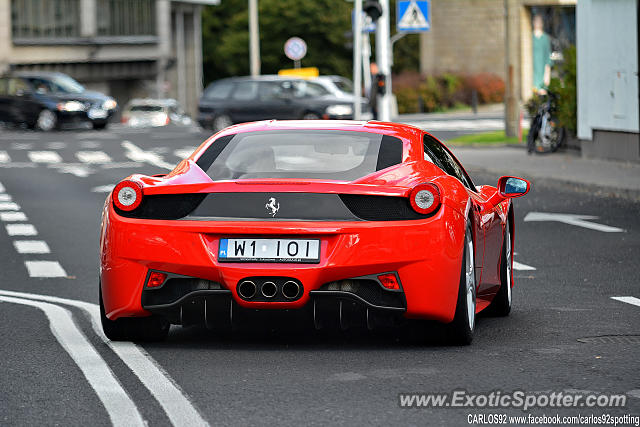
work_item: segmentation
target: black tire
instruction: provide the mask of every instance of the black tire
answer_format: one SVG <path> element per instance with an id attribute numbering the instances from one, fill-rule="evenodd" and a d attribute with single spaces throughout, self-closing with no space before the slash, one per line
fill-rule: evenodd
<path id="1" fill-rule="evenodd" d="M 543 132 L 542 127 L 542 117 L 536 117 L 535 124 L 531 128 L 527 140 L 528 152 L 530 153 L 534 152 L 538 154 L 546 154 L 556 152 L 563 143 L 565 138 L 565 129 L 562 127 L 557 125 L 558 121 L 557 117 L 553 116 L 550 116 L 549 120 L 551 128 L 551 133 L 547 138 L 551 138 L 545 142 L 541 134 Z"/>
<path id="2" fill-rule="evenodd" d="M 317 114 L 313 112 L 307 112 L 302 116 L 303 120 L 318 120 L 322 118 Z"/>
<path id="3" fill-rule="evenodd" d="M 465 240 L 463 249 L 461 270 L 459 287 L 455 315 L 453 320 L 448 326 L 451 342 L 458 345 L 469 345 L 472 341 L 475 328 L 476 292 L 474 249 L 471 228 L 468 224 L 465 234 Z"/>
<path id="4" fill-rule="evenodd" d="M 92 126 L 94 130 L 102 130 L 106 129 L 108 124 L 107 122 L 101 123 L 94 123 L 96 122 L 92 123 Z"/>
<path id="5" fill-rule="evenodd" d="M 507 220 L 504 236 L 502 250 L 500 272 L 501 285 L 498 292 L 487 309 L 488 314 L 501 317 L 508 316 L 511 310 L 512 304 L 512 266 L 513 250 L 511 238 L 510 224 Z"/>
<path id="6" fill-rule="evenodd" d="M 145 341 L 149 342 L 156 341 L 161 341 L 167 338 L 170 324 L 167 321 L 157 316 L 153 316 L 136 318 L 120 318 L 115 320 L 111 320 L 106 317 L 102 296 L 101 285 L 99 286 L 99 297 L 101 322 L 104 334 L 112 341 Z"/>

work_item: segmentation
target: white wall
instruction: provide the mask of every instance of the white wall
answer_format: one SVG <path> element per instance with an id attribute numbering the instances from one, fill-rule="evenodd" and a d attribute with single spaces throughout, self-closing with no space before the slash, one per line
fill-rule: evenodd
<path id="1" fill-rule="evenodd" d="M 638 87 L 638 29 L 636 0 L 578 0 L 576 9 L 577 41 L 578 138 L 592 140 L 594 129 L 628 132 L 639 132 Z"/>

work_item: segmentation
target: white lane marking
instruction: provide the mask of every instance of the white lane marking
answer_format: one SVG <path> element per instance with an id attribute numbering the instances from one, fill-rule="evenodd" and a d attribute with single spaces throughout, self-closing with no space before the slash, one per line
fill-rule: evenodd
<path id="1" fill-rule="evenodd" d="M 10 163 L 0 163 L 0 168 L 6 169 L 15 168 L 33 168 L 37 167 L 37 164 L 30 162 L 12 162 Z"/>
<path id="2" fill-rule="evenodd" d="M 30 151 L 27 153 L 30 160 L 35 163 L 61 163 L 62 159 L 58 153 L 54 151 Z"/>
<path id="3" fill-rule="evenodd" d="M 34 236 L 38 234 L 36 228 L 31 224 L 24 224 L 21 223 L 17 224 L 8 224 L 5 226 L 7 232 L 9 236 Z"/>
<path id="4" fill-rule="evenodd" d="M 175 165 L 173 165 L 163 160 L 162 156 L 156 153 L 145 151 L 135 145 L 129 141 L 124 140 L 121 145 L 126 151 L 125 155 L 132 161 L 141 162 L 145 162 L 157 167 L 164 168 L 169 170 L 173 169 Z"/>
<path id="5" fill-rule="evenodd" d="M 112 342 L 104 335 L 100 325 L 100 314 L 98 305 L 81 301 L 67 299 L 51 296 L 10 291 L 0 290 L 0 295 L 4 295 L 21 297 L 67 305 L 82 309 L 90 316 L 93 328 L 97 335 L 113 350 L 138 378 L 156 399 L 164 410 L 168 417 L 174 425 L 204 426 L 209 424 L 202 417 L 180 388 L 149 354 L 136 344 L 129 342 Z"/>
<path id="6" fill-rule="evenodd" d="M 34 143 L 12 143 L 11 145 L 11 149 L 18 150 L 26 150 L 31 149 L 34 147 Z"/>
<path id="7" fill-rule="evenodd" d="M 77 151 L 76 156 L 81 162 L 86 163 L 94 164 L 95 163 L 109 163 L 112 161 L 111 157 L 102 151 Z"/>
<path id="8" fill-rule="evenodd" d="M 108 193 L 112 191 L 115 186 L 116 185 L 110 184 L 108 185 L 104 185 L 95 187 L 91 189 L 91 192 L 102 193 Z"/>
<path id="9" fill-rule="evenodd" d="M 528 212 L 524 219 L 525 222 L 536 221 L 554 221 L 581 227 L 598 231 L 611 233 L 612 232 L 624 232 L 624 229 L 619 228 L 596 223 L 587 221 L 590 220 L 598 219 L 598 216 L 569 214 L 535 212 Z"/>
<path id="10" fill-rule="evenodd" d="M 96 141 L 92 141 L 88 140 L 89 141 L 82 141 L 80 144 L 81 147 L 87 149 L 92 149 L 99 148 L 101 144 L 101 143 Z"/>
<path id="11" fill-rule="evenodd" d="M 622 302 L 634 305 L 640 307 L 640 299 L 635 297 L 627 296 L 623 296 L 621 297 L 610 297 L 613 299 Z"/>
<path id="12" fill-rule="evenodd" d="M 518 261 L 513 261 L 513 268 L 514 270 L 527 271 L 531 271 L 536 270 L 536 268 L 522 263 L 516 262 Z"/>
<path id="13" fill-rule="evenodd" d="M 68 163 L 66 164 L 59 164 L 49 165 L 49 168 L 55 169 L 59 171 L 60 173 L 64 173 L 71 174 L 77 177 L 85 178 L 92 174 L 93 170 L 85 164 L 75 163 Z"/>
<path id="14" fill-rule="evenodd" d="M 11 195 L 4 193 L 0 193 L 0 202 L 11 202 L 12 200 L 12 199 Z"/>
<path id="15" fill-rule="evenodd" d="M 26 266 L 30 277 L 66 277 L 67 274 L 60 264 L 56 261 L 25 261 Z"/>
<path id="16" fill-rule="evenodd" d="M 26 221 L 27 219 L 26 215 L 22 212 L 0 212 L 0 220 L 7 222 Z"/>
<path id="17" fill-rule="evenodd" d="M 50 142 L 46 144 L 46 148 L 54 150 L 64 149 L 65 148 L 67 144 L 64 142 Z"/>
<path id="18" fill-rule="evenodd" d="M 16 211 L 20 210 L 20 206 L 16 203 L 14 202 L 0 202 L 0 210 L 9 210 Z"/>
<path id="19" fill-rule="evenodd" d="M 0 184 L 0 193 L 5 192 L 5 188 L 2 184 L 1 182 Z"/>
<path id="20" fill-rule="evenodd" d="M 6 151 L 0 151 L 0 163 L 9 163 L 11 162 L 11 158 L 10 157 Z"/>
<path id="21" fill-rule="evenodd" d="M 115 163 L 104 164 L 100 166 L 104 169 L 128 168 L 136 168 L 142 166 L 143 162 L 113 162 Z"/>
<path id="22" fill-rule="evenodd" d="M 50 328 L 54 336 L 80 369 L 88 382 L 95 392 L 107 411 L 112 425 L 127 426 L 132 425 L 141 426 L 145 425 L 142 417 L 135 404 L 123 388 L 105 361 L 94 348 L 74 322 L 70 311 L 62 307 L 48 303 L 6 296 L 0 296 L 0 300 L 10 303 L 26 305 L 37 308 L 44 312 L 48 319 Z"/>
<path id="23" fill-rule="evenodd" d="M 22 240 L 14 241 L 13 244 L 17 252 L 23 254 L 45 254 L 50 253 L 50 249 L 45 241 L 33 240 Z"/>
<path id="24" fill-rule="evenodd" d="M 197 147 L 183 147 L 182 149 L 178 149 L 173 152 L 173 154 L 181 159 L 183 159 L 187 158 L 194 152 Z"/>

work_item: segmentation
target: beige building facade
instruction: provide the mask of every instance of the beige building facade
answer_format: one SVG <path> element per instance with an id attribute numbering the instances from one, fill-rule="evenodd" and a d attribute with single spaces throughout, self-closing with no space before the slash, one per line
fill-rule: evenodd
<path id="1" fill-rule="evenodd" d="M 193 0 L 189 1 L 149 0 L 0 0 L 0 73 L 16 70 L 40 70 L 64 72 L 91 89 L 111 95 L 122 105 L 133 97 L 169 97 L 177 99 L 192 116 L 197 112 L 197 102 L 202 90 L 201 9 L 203 5 L 218 4 L 220 0 Z"/>

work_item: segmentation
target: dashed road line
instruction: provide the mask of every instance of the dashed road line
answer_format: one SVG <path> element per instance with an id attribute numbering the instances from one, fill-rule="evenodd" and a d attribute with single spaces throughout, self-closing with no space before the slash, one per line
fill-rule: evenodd
<path id="1" fill-rule="evenodd" d="M 597 231 L 610 233 L 615 232 L 623 232 L 626 230 L 619 228 L 597 223 L 589 221 L 590 220 L 598 219 L 598 216 L 586 215 L 567 214 L 561 213 L 533 212 L 529 212 L 524 218 L 523 222 L 538 221 L 555 221 L 570 225 L 577 226 Z"/>
<path id="2" fill-rule="evenodd" d="M 20 206 L 17 203 L 13 202 L 0 202 L 0 210 L 4 210 L 5 211 L 9 210 L 16 211 L 20 210 Z"/>
<path id="3" fill-rule="evenodd" d="M 8 224 L 5 226 L 8 236 L 34 236 L 38 234 L 36 228 L 31 224 L 24 224 L 21 223 L 17 224 Z"/>
<path id="4" fill-rule="evenodd" d="M 50 253 L 50 249 L 48 245 L 45 241 L 35 240 L 20 240 L 18 241 L 14 241 L 13 244 L 17 252 L 23 254 L 46 254 Z"/>
<path id="5" fill-rule="evenodd" d="M 0 212 L 0 220 L 4 222 L 13 222 L 26 221 L 27 219 L 26 215 L 22 212 Z"/>
<path id="6" fill-rule="evenodd" d="M 1 193 L 5 192 L 5 188 L 2 184 L 1 182 L 0 185 L 0 193 Z"/>
<path id="7" fill-rule="evenodd" d="M 611 299 L 626 303 L 640 307 L 640 298 L 638 298 L 630 296 L 622 296 L 618 297 L 611 297 Z"/>
<path id="8" fill-rule="evenodd" d="M 34 143 L 12 143 L 11 145 L 11 149 L 18 150 L 28 150 L 33 148 L 34 147 Z"/>
<path id="9" fill-rule="evenodd" d="M 94 187 L 91 190 L 91 192 L 102 193 L 108 193 L 112 191 L 115 186 L 114 184 L 108 184 L 110 185 L 105 185 Z"/>
<path id="10" fill-rule="evenodd" d="M 27 153 L 30 160 L 35 163 L 60 163 L 63 161 L 61 157 L 57 152 L 53 151 L 30 151 Z"/>
<path id="11" fill-rule="evenodd" d="M 99 163 L 111 163 L 112 161 L 111 157 L 102 151 L 79 151 L 75 153 L 77 159 L 84 163 L 88 163 L 92 164 Z"/>
<path id="12" fill-rule="evenodd" d="M 9 163 L 11 162 L 11 158 L 10 157 L 6 151 L 0 151 L 0 163 Z"/>
<path id="13" fill-rule="evenodd" d="M 175 165 L 165 162 L 161 155 L 149 151 L 145 151 L 140 148 L 129 141 L 124 140 L 121 145 L 126 151 L 125 155 L 131 160 L 138 162 L 145 162 L 157 167 L 164 168 L 169 170 L 173 169 Z"/>
<path id="14" fill-rule="evenodd" d="M 67 274 L 58 261 L 25 261 L 26 266 L 30 277 L 45 278 L 63 277 L 67 277 Z"/>
<path id="15" fill-rule="evenodd" d="M 79 308 L 89 314 L 94 331 L 116 354 L 132 371 L 158 402 L 174 425 L 204 426 L 208 425 L 193 404 L 179 387 L 148 353 L 134 343 L 128 342 L 112 342 L 104 335 L 100 325 L 100 314 L 98 305 L 81 301 L 42 295 L 0 290 L 0 295 L 13 296 L 61 304 Z"/>
<path id="16" fill-rule="evenodd" d="M 67 144 L 64 142 L 50 142 L 46 144 L 46 148 L 54 150 L 57 150 L 66 148 Z"/>
<path id="17" fill-rule="evenodd" d="M 49 165 L 49 168 L 57 170 L 62 173 L 70 174 L 82 178 L 86 178 L 94 172 L 90 167 L 85 164 L 81 163 L 64 163 L 62 164 L 53 164 Z"/>
<path id="18" fill-rule="evenodd" d="M 173 153 L 174 155 L 182 159 L 188 158 L 195 150 L 198 147 L 183 147 L 185 148 L 174 150 Z"/>
<path id="19" fill-rule="evenodd" d="M 48 319 L 51 330 L 54 336 L 80 369 L 88 382 L 106 409 L 112 424 L 116 426 L 145 426 L 144 420 L 137 407 L 120 383 L 105 361 L 87 339 L 74 322 L 70 311 L 55 304 L 7 296 L 0 296 L 0 301 L 34 307 L 44 312 Z"/>

